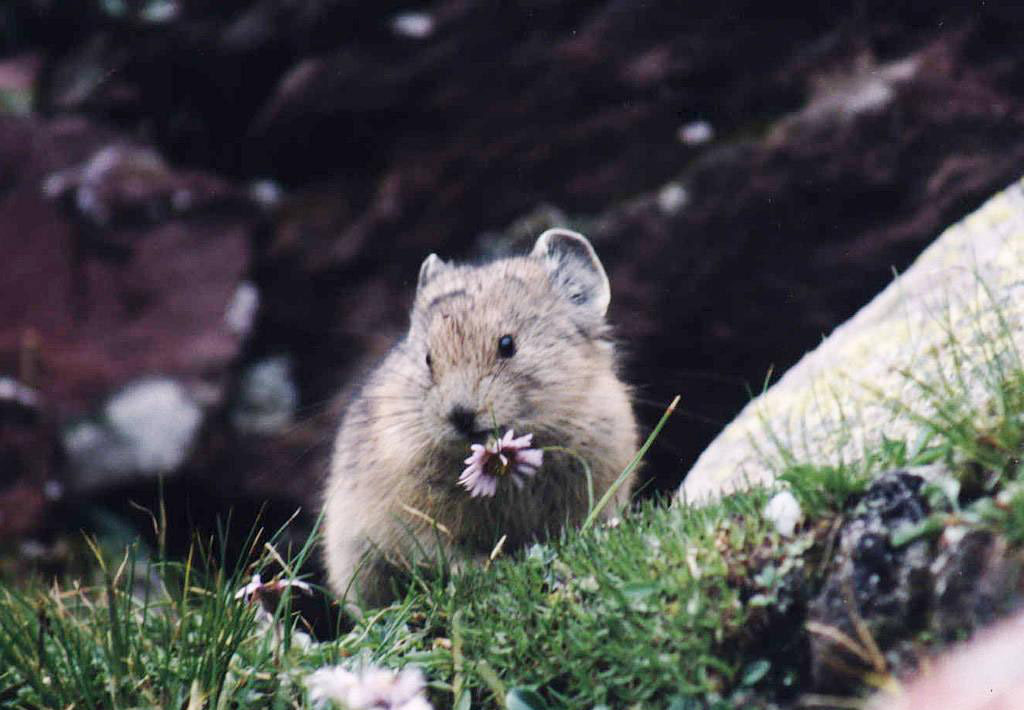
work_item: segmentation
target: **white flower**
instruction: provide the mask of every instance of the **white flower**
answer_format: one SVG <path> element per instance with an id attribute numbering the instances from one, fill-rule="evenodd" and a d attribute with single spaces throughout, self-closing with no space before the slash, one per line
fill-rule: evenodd
<path id="1" fill-rule="evenodd" d="M 312 588 L 308 583 L 297 580 L 280 579 L 264 583 L 259 574 L 254 574 L 250 582 L 235 593 L 234 598 L 258 604 L 255 616 L 258 628 L 272 634 L 276 645 L 281 643 L 284 634 L 283 625 L 274 617 L 283 593 L 290 586 L 306 593 L 312 593 Z M 309 635 L 294 628 L 290 636 L 292 644 L 302 648 L 309 648 L 314 642 Z"/>
<path id="2" fill-rule="evenodd" d="M 422 672 L 415 668 L 406 668 L 398 672 L 371 666 L 366 667 L 357 672 L 351 671 L 341 666 L 323 667 L 306 677 L 305 683 L 309 691 L 311 701 L 316 708 L 325 708 L 331 701 L 345 710 L 433 710 L 424 695 L 425 682 Z"/>
<path id="3" fill-rule="evenodd" d="M 458 479 L 458 483 L 466 488 L 472 497 L 495 495 L 499 478 L 508 474 L 516 488 L 521 488 L 526 478 L 534 475 L 543 463 L 543 450 L 531 448 L 533 433 L 515 439 L 514 431 L 510 429 L 501 439 L 490 438 L 485 445 L 471 444 L 472 455 L 463 462 L 468 465 Z"/>
<path id="4" fill-rule="evenodd" d="M 278 597 L 287 587 L 294 587 L 304 592 L 311 592 L 313 588 L 307 583 L 302 581 L 281 579 L 264 583 L 259 574 L 254 574 L 250 582 L 235 593 L 235 599 L 256 600 L 263 601 L 267 596 Z"/>

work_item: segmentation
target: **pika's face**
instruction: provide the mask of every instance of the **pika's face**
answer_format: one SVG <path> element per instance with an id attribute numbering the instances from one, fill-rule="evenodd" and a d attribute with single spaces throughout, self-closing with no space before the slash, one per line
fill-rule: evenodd
<path id="1" fill-rule="evenodd" d="M 502 260 L 480 267 L 447 265 L 432 255 L 423 265 L 405 356 L 415 360 L 424 398 L 422 430 L 432 432 L 434 446 L 464 450 L 467 442 L 481 442 L 489 434 L 514 429 L 518 435 L 534 433 L 539 444 L 559 444 L 558 439 L 579 415 L 579 409 L 596 373 L 612 368 L 612 348 L 607 339 L 604 315 L 608 303 L 607 278 L 589 243 L 581 235 L 554 229 L 542 236 L 530 256 Z"/>

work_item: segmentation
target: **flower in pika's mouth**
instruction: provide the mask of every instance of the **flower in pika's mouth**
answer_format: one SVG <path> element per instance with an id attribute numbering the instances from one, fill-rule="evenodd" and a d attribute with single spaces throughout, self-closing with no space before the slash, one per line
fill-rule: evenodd
<path id="1" fill-rule="evenodd" d="M 531 448 L 533 434 L 528 434 L 516 439 L 513 430 L 508 430 L 502 438 L 490 437 L 485 444 L 471 444 L 472 455 L 463 462 L 468 465 L 458 479 L 458 483 L 467 489 L 472 497 L 487 496 L 495 496 L 498 479 L 507 475 L 517 488 L 521 488 L 526 477 L 533 476 L 543 463 L 543 450 Z"/>

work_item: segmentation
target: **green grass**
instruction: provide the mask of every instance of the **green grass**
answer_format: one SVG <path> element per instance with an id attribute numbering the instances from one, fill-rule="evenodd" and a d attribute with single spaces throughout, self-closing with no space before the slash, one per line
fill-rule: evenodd
<path id="1" fill-rule="evenodd" d="M 225 699 L 237 684 L 240 670 L 250 693 L 264 685 L 271 694 L 273 676 L 261 677 L 256 668 L 271 667 L 281 651 L 258 632 L 254 607 L 235 600 L 233 594 L 246 581 L 242 568 L 230 573 L 212 562 L 216 557 L 212 544 L 198 542 L 184 562 L 155 562 L 139 558 L 140 544 L 132 544 L 118 560 L 90 541 L 96 559 L 96 584 L 84 585 L 76 581 L 64 586 L 0 589 L 0 673 L 0 703 L 4 707 L 49 708 L 83 707 L 196 707 L 200 699 Z M 252 535 L 248 545 L 255 558 L 259 538 Z M 296 558 L 300 562 L 309 552 L 303 549 Z"/>
<path id="2" fill-rule="evenodd" d="M 528 699 L 533 690 L 552 707 L 622 706 L 674 697 L 725 694 L 741 682 L 749 662 L 730 649 L 749 634 L 745 596 L 772 590 L 773 579 L 755 577 L 770 562 L 782 563 L 786 547 L 758 516 L 767 495 L 759 490 L 698 511 L 651 504 L 615 528 L 599 527 L 530 549 L 518 559 L 497 560 L 489 569 L 472 568 L 453 578 L 417 577 L 404 599 L 384 609 L 370 611 L 352 631 L 311 651 L 293 642 L 288 649 L 256 622 L 253 608 L 232 595 L 248 578 L 240 572 L 229 576 L 197 559 L 150 568 L 162 581 L 139 597 L 130 554 L 116 570 L 108 563 L 102 583 L 91 588 L 3 590 L 0 601 L 0 687 L 7 688 L 1 700 L 27 707 L 66 707 L 72 704 L 96 707 L 187 707 L 193 694 L 213 707 L 303 707 L 300 678 L 320 665 L 356 655 L 393 668 L 413 662 L 427 672 L 436 708 L 453 705 L 456 686 L 468 690 L 474 707 L 503 706 L 506 691 Z"/>
<path id="3" fill-rule="evenodd" d="M 699 512 L 649 506 L 632 523 L 570 537 L 555 545 L 534 547 L 521 561 L 496 565 L 492 570 L 472 569 L 449 589 L 431 589 L 429 617 L 439 635 L 454 632 L 453 619 L 458 614 L 467 685 L 482 700 L 489 695 L 485 666 L 503 676 L 505 684 L 538 690 L 552 707 L 587 707 L 602 703 L 614 707 L 678 695 L 704 695 L 732 688 L 743 669 L 741 659 L 722 652 L 726 644 L 744 632 L 747 616 L 741 599 L 743 585 L 733 584 L 732 575 L 750 576 L 773 549 L 772 535 L 758 519 L 764 495 L 748 495 Z"/>

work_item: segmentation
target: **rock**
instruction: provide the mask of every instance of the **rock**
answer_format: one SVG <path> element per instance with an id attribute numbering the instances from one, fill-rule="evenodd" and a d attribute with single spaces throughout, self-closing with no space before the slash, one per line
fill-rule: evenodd
<path id="1" fill-rule="evenodd" d="M 665 214 L 674 215 L 688 203 L 689 199 L 689 195 L 685 187 L 678 183 L 673 182 L 668 184 L 659 191 L 657 197 L 658 205 Z"/>
<path id="2" fill-rule="evenodd" d="M 678 132 L 678 137 L 681 142 L 690 146 L 699 146 L 709 142 L 714 139 L 714 130 L 712 126 L 709 122 L 701 120 L 689 123 L 681 127 Z"/>
<path id="3" fill-rule="evenodd" d="M 102 147 L 84 163 L 49 174 L 43 184 L 43 193 L 49 198 L 60 201 L 71 216 L 82 220 L 92 227 L 103 230 L 120 226 L 159 224 L 176 214 L 181 215 L 215 209 L 235 203 L 240 207 L 246 205 L 247 195 L 233 189 L 223 182 L 201 174 L 174 171 L 155 150 L 145 147 L 114 143 Z"/>
<path id="4" fill-rule="evenodd" d="M 945 233 L 901 276 L 790 371 L 778 383 L 748 405 L 699 458 L 679 492 L 692 501 L 716 495 L 748 482 L 767 482 L 774 477 L 772 454 L 784 445 L 798 459 L 822 464 L 856 460 L 858 455 L 883 439 L 912 442 L 921 428 L 918 418 L 929 415 L 936 404 L 933 391 L 952 381 L 973 411 L 983 411 L 993 394 L 988 380 L 992 368 L 1005 366 L 1024 345 L 1024 280 L 1021 273 L 1024 255 L 1020 226 L 1024 221 L 1024 183 L 1015 183 Z"/>
<path id="5" fill-rule="evenodd" d="M 249 266 L 249 234 L 254 224 L 252 208 L 226 198 L 235 192 L 222 181 L 174 170 L 150 149 L 125 148 L 107 132 L 80 119 L 41 120 L 0 117 L 0 182 L 10 186 L 0 194 L 0 247 L 5 259 L 5 277 L 0 282 L 0 374 L 16 371 L 23 335 L 30 330 L 39 343 L 39 378 L 36 383 L 61 419 L 83 415 L 112 392 L 138 378 L 155 374 L 172 377 L 216 399 L 243 340 L 225 322 L 225 313 Z M 176 212 L 174 202 L 183 190 L 191 195 L 188 208 Z M 64 208 L 45 198 L 42 187 L 46 181 Z"/>
<path id="6" fill-rule="evenodd" d="M 807 606 L 807 628 L 810 639 L 812 683 L 815 689 L 832 694 L 859 688 L 868 672 L 903 679 L 928 665 L 922 662 L 928 643 L 942 645 L 961 639 L 1020 608 L 1024 601 L 1024 557 L 997 534 L 982 528 L 946 527 L 937 541 L 926 534 L 900 540 L 902 532 L 917 526 L 931 514 L 922 477 L 911 470 L 885 472 L 875 480 L 839 529 L 836 553 L 829 563 L 822 588 Z"/>
<path id="7" fill-rule="evenodd" d="M 279 356 L 256 362 L 241 375 L 237 399 L 232 408 L 231 417 L 235 429 L 242 433 L 267 435 L 281 432 L 286 427 L 292 424 L 298 404 L 298 391 L 292 378 L 291 363 L 287 357 Z"/>
<path id="8" fill-rule="evenodd" d="M 435 30 L 435 20 L 429 13 L 407 12 L 395 15 L 391 22 L 392 29 L 396 34 L 418 40 L 427 39 Z"/>
<path id="9" fill-rule="evenodd" d="M 28 114 L 31 110 L 34 92 L 35 81 L 42 64 L 42 57 L 33 53 L 26 53 L 0 60 L 0 113 L 9 113 L 23 115 Z"/>
<path id="10" fill-rule="evenodd" d="M 826 580 L 819 594 L 809 603 L 807 615 L 811 641 L 811 669 L 814 686 L 838 695 L 843 688 L 855 688 L 865 672 L 885 672 L 885 660 L 877 660 L 873 663 L 847 649 L 825 630 L 839 631 L 861 648 L 866 657 L 890 650 L 896 642 L 926 625 L 930 588 L 929 569 L 930 557 L 929 543 L 921 539 L 899 548 L 893 545 L 889 535 L 899 527 L 920 522 L 930 512 L 920 490 L 924 479 L 901 471 L 885 473 L 868 489 L 854 513 L 842 527 Z M 871 638 L 867 641 L 862 630 Z"/>
<path id="11" fill-rule="evenodd" d="M 247 280 L 239 284 L 224 314 L 224 321 L 231 332 L 243 338 L 249 335 L 253 327 L 259 307 L 260 296 L 258 288 L 252 283 Z"/>
<path id="12" fill-rule="evenodd" d="M 854 59 L 852 66 L 842 71 L 824 73 L 814 78 L 811 97 L 801 109 L 784 119 L 772 129 L 770 140 L 784 142 L 797 134 L 805 139 L 811 136 L 847 128 L 861 115 L 884 112 L 894 102 L 902 85 L 912 82 L 922 63 L 922 58 L 914 55 L 879 66 L 870 55 L 860 55 Z"/>
<path id="13" fill-rule="evenodd" d="M 1020 554 L 1010 554 L 1005 540 L 985 530 L 973 530 L 951 535 L 955 528 L 947 528 L 940 539 L 939 549 L 930 569 L 933 580 L 933 624 L 938 638 L 946 643 L 962 639 L 965 633 L 987 626 L 1020 606 L 1024 599 L 1024 589 L 1018 587 L 1022 580 Z"/>
<path id="14" fill-rule="evenodd" d="M 0 374 L 20 372 L 27 337 L 33 342 L 34 388 L 46 402 L 54 426 L 60 425 L 66 453 L 68 485 L 78 494 L 177 472 L 197 450 L 197 435 L 207 414 L 222 401 L 234 362 L 257 314 L 258 297 L 244 281 L 249 268 L 250 234 L 263 213 L 245 193 L 219 178 L 170 166 L 155 149 L 130 143 L 83 119 L 0 118 L 0 248 L 5 256 L 5 277 L 0 282 Z"/>
<path id="15" fill-rule="evenodd" d="M 68 427 L 63 436 L 63 442 L 71 463 L 72 483 L 77 493 L 85 493 L 132 481 L 138 476 L 153 478 L 177 473 L 194 448 L 203 416 L 202 409 L 181 384 L 171 379 L 145 379 L 131 384 L 113 396 L 105 405 L 98 420 L 79 422 Z"/>
<path id="16" fill-rule="evenodd" d="M 0 541 L 10 542 L 42 527 L 50 504 L 62 497 L 64 488 L 59 463 L 59 451 L 54 424 L 40 393 L 18 380 L 8 377 L 0 377 Z"/>

